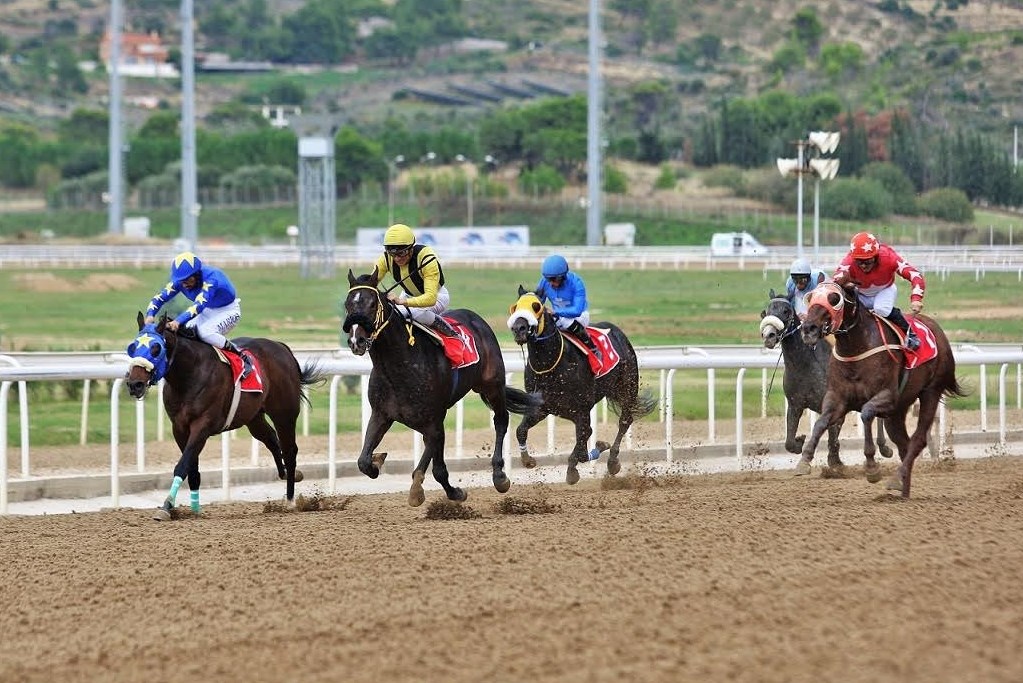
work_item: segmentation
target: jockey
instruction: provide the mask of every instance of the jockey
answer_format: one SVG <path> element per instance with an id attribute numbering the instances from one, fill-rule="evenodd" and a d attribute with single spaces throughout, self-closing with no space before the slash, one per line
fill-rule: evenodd
<path id="1" fill-rule="evenodd" d="M 590 319 L 585 285 L 581 277 L 569 271 L 569 267 L 565 258 L 558 254 L 552 254 L 544 260 L 541 267 L 541 277 L 535 289 L 536 294 L 541 301 L 549 301 L 553 310 L 556 326 L 560 329 L 570 333 L 577 337 L 593 352 L 597 359 L 602 361 L 602 354 L 590 336 L 586 328 Z"/>
<path id="2" fill-rule="evenodd" d="M 243 378 L 251 369 L 251 360 L 231 341 L 226 336 L 238 323 L 241 315 L 240 300 L 232 283 L 222 270 L 205 265 L 193 252 L 183 252 L 174 257 L 170 271 L 170 281 L 151 300 L 146 310 L 145 324 L 154 324 L 158 311 L 179 293 L 194 303 L 167 323 L 167 328 L 176 332 L 181 324 L 195 331 L 197 337 L 203 342 L 238 354 L 243 359 Z"/>
<path id="3" fill-rule="evenodd" d="M 785 297 L 793 307 L 800 320 L 804 317 L 807 311 L 806 297 L 814 288 L 826 279 L 825 273 L 821 270 L 811 268 L 809 261 L 803 258 L 797 258 L 792 264 L 789 270 L 789 276 L 786 282 L 786 293 Z"/>
<path id="4" fill-rule="evenodd" d="M 850 281 L 857 286 L 858 299 L 877 314 L 888 319 L 906 333 L 905 347 L 914 351 L 919 348 L 921 342 L 899 308 L 894 306 L 897 296 L 895 281 L 896 273 L 911 283 L 910 307 L 913 314 L 917 314 L 923 309 L 923 297 L 926 285 L 922 273 L 913 266 L 888 245 L 880 243 L 872 233 L 859 232 L 852 239 L 849 252 L 836 269 L 834 279 L 839 285 Z"/>
<path id="5" fill-rule="evenodd" d="M 386 230 L 383 241 L 384 251 L 375 264 L 376 271 L 381 279 L 388 272 L 400 288 L 388 294 L 388 299 L 395 304 L 403 315 L 433 329 L 443 336 L 454 337 L 459 336 L 440 314 L 449 308 L 450 296 L 439 260 L 431 247 L 416 243 L 414 233 L 406 224 L 394 224 Z"/>

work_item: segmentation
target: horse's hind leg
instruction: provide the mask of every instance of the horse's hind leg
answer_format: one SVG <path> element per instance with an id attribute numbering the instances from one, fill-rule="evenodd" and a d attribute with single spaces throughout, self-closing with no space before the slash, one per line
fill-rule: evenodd
<path id="1" fill-rule="evenodd" d="M 504 469 L 503 448 L 508 429 L 510 418 L 504 392 L 504 381 L 496 384 L 488 384 L 486 393 L 478 392 L 485 402 L 493 412 L 493 419 L 495 431 L 495 444 L 491 460 L 492 472 L 492 479 L 495 489 L 500 493 L 505 493 L 510 489 L 511 483 Z"/>
<path id="2" fill-rule="evenodd" d="M 607 467 L 608 474 L 615 475 L 620 472 L 621 466 L 619 458 L 620 446 L 623 439 L 633 422 L 633 410 L 631 406 L 627 408 L 623 407 L 619 418 L 617 434 L 613 442 L 610 446 Z M 598 441 L 597 446 L 598 453 L 606 449 L 606 443 Z"/>
<path id="3" fill-rule="evenodd" d="M 537 463 L 533 457 L 529 454 L 527 446 L 527 436 L 530 429 L 548 416 L 548 412 L 544 411 L 542 408 L 538 408 L 535 412 L 525 414 L 516 429 L 516 438 L 520 453 L 520 457 L 522 465 L 527 468 L 535 468 Z"/>
<path id="4" fill-rule="evenodd" d="M 443 421 L 438 425 L 433 425 L 428 433 L 424 433 L 424 452 L 413 473 L 413 483 L 409 493 L 409 503 L 413 506 L 421 505 L 425 498 L 425 494 L 422 487 L 426 468 L 432 461 L 432 472 L 435 479 L 443 488 L 449 500 L 458 501 L 463 501 L 468 497 L 462 488 L 452 486 L 449 481 L 449 474 L 444 459 L 445 435 Z"/>
<path id="5" fill-rule="evenodd" d="M 272 427 L 267 421 L 267 416 L 262 410 L 258 417 L 247 426 L 253 437 L 262 442 L 273 455 L 278 471 L 279 478 L 286 481 L 286 500 L 291 504 L 294 500 L 295 483 L 303 480 L 304 476 L 301 471 L 297 469 L 297 445 L 295 424 L 298 416 L 293 414 L 281 415 L 276 415 Z"/>

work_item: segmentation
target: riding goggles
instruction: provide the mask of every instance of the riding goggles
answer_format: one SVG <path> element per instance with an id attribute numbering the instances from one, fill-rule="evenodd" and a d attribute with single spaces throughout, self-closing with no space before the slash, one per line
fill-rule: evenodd
<path id="1" fill-rule="evenodd" d="M 393 256 L 404 256 L 408 255 L 411 251 L 413 247 L 410 245 L 406 246 L 389 246 L 385 247 L 385 251 L 389 254 Z"/>

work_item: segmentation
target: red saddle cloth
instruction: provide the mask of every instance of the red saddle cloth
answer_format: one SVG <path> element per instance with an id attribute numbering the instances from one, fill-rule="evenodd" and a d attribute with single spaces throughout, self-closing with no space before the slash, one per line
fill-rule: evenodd
<path id="1" fill-rule="evenodd" d="M 435 337 L 441 341 L 445 354 L 451 362 L 452 370 L 472 365 L 480 361 L 479 354 L 475 340 L 469 328 L 452 318 L 442 316 L 457 333 L 459 337 L 449 337 L 440 335 L 433 330 L 429 330 Z"/>
<path id="2" fill-rule="evenodd" d="M 914 330 L 920 342 L 919 348 L 915 351 L 907 349 L 903 349 L 905 354 L 905 369 L 913 369 L 935 358 L 937 354 L 937 345 L 933 334 L 930 329 L 921 323 L 917 318 L 911 316 L 906 318 Z"/>
<path id="3" fill-rule="evenodd" d="M 253 354 L 242 348 L 242 352 L 246 354 L 250 360 L 252 365 L 252 370 L 246 378 L 242 380 L 240 388 L 242 391 L 263 392 L 263 386 L 261 376 L 261 368 L 258 360 Z M 231 366 L 233 382 L 237 384 L 242 371 L 243 363 L 242 359 L 238 354 L 222 349 L 216 349 L 221 359 Z"/>
<path id="4" fill-rule="evenodd" d="M 583 342 L 573 335 L 559 329 L 564 338 L 585 354 L 595 378 L 599 378 L 611 371 L 620 361 L 620 356 L 612 344 L 609 334 L 610 330 L 593 327 L 587 327 L 590 337 L 601 351 L 602 359 L 598 359 Z"/>

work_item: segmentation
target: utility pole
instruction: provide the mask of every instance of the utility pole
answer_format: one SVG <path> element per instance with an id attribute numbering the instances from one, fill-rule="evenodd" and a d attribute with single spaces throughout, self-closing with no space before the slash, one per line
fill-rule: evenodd
<path id="1" fill-rule="evenodd" d="M 108 233 L 116 235 L 123 231 L 123 151 L 122 108 L 122 88 L 120 70 L 122 39 L 122 9 L 121 0 L 112 0 L 109 31 L 110 46 L 109 55 L 110 63 L 109 82 L 110 94 L 109 98 L 108 161 L 108 192 L 106 197 L 108 204 Z"/>
<path id="2" fill-rule="evenodd" d="M 589 19 L 589 40 L 588 45 L 589 61 L 587 102 L 588 106 L 587 153 L 587 245 L 592 246 L 601 244 L 602 203 L 602 193 L 601 172 L 602 168 L 601 149 L 601 127 L 602 105 L 600 65 L 600 46 L 601 40 L 600 7 L 599 0 L 590 0 Z"/>

